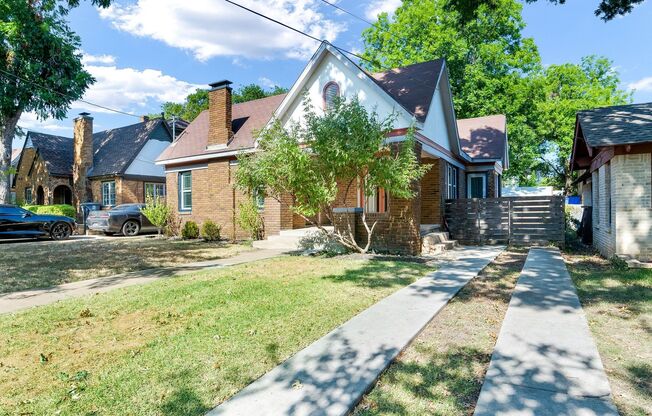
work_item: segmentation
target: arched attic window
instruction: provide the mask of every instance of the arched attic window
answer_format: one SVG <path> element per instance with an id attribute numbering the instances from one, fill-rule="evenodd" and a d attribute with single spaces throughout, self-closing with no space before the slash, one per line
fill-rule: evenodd
<path id="1" fill-rule="evenodd" d="M 335 99 L 340 96 L 340 88 L 338 83 L 333 81 L 329 81 L 324 87 L 322 96 L 324 104 L 324 110 L 332 108 Z"/>

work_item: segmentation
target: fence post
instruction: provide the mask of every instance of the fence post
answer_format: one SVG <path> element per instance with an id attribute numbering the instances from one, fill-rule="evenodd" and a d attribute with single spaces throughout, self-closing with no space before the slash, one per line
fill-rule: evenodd
<path id="1" fill-rule="evenodd" d="M 480 203 L 479 199 L 475 199 L 474 201 L 476 218 L 476 223 L 477 239 L 478 245 L 482 244 L 481 236 L 480 231 L 481 233 L 480 226 Z"/>
<path id="2" fill-rule="evenodd" d="M 507 202 L 508 214 L 508 245 L 512 245 L 512 200 L 508 198 Z"/>

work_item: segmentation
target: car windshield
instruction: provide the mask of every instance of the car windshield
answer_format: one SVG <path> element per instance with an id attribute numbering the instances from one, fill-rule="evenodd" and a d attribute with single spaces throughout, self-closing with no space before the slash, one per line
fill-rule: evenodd
<path id="1" fill-rule="evenodd" d="M 143 205 L 139 204 L 120 204 L 111 209 L 114 210 L 139 210 L 141 209 Z"/>

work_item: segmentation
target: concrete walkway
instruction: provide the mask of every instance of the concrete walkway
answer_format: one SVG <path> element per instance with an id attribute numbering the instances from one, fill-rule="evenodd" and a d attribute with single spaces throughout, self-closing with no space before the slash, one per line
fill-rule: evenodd
<path id="1" fill-rule="evenodd" d="M 387 297 L 304 349 L 251 384 L 229 400 L 211 411 L 208 415 L 240 415 L 244 416 L 261 415 L 346 415 L 391 362 L 459 290 L 502 251 L 502 247 L 459 248 L 457 259 L 443 265 L 440 269 Z"/>
<path id="2" fill-rule="evenodd" d="M 50 304 L 62 300 L 96 293 L 105 292 L 119 288 L 148 283 L 159 279 L 182 275 L 207 269 L 225 267 L 275 257 L 281 255 L 283 251 L 275 250 L 252 250 L 227 258 L 184 264 L 172 267 L 149 269 L 64 284 L 48 288 L 8 293 L 0 295 L 0 314 L 16 312 L 28 308 Z"/>
<path id="3" fill-rule="evenodd" d="M 475 411 L 475 416 L 502 415 L 618 415 L 610 397 L 610 387 L 573 284 L 559 251 L 559 249 L 531 249 L 507 311 Z"/>

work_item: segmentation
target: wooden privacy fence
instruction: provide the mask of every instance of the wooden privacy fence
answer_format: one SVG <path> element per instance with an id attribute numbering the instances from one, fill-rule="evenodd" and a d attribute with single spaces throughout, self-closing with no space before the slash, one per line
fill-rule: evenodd
<path id="1" fill-rule="evenodd" d="M 517 245 L 544 244 L 554 243 L 563 245 L 565 232 L 564 211 L 564 196 L 539 196 L 537 197 L 512 197 L 477 199 L 453 199 L 445 201 L 445 219 L 447 227 L 452 239 L 464 244 L 481 244 L 504 243 Z"/>

